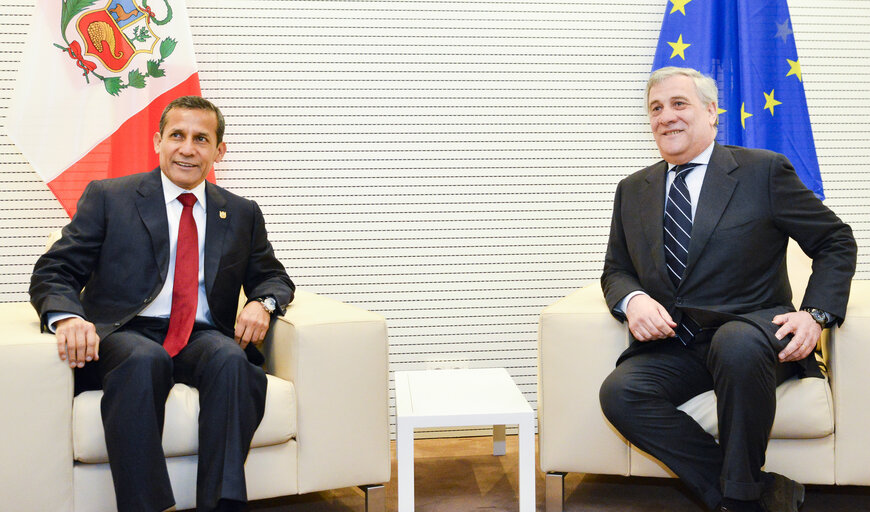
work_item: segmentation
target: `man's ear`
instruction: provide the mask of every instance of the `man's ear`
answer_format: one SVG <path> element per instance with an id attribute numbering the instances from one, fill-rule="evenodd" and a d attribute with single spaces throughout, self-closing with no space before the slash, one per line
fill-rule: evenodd
<path id="1" fill-rule="evenodd" d="M 226 143 L 222 141 L 218 146 L 217 148 L 218 154 L 214 161 L 216 162 L 220 162 L 224 156 L 226 152 Z"/>
<path id="2" fill-rule="evenodd" d="M 153 141 L 155 153 L 159 153 L 159 145 L 162 138 L 160 132 L 155 132 L 155 133 L 153 137 Z"/>

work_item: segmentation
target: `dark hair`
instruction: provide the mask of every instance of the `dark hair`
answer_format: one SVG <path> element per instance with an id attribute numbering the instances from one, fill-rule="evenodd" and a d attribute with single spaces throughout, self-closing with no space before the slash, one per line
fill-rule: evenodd
<path id="1" fill-rule="evenodd" d="M 162 136 L 166 123 L 166 118 L 170 110 L 177 108 L 181 109 L 202 110 L 210 111 L 215 114 L 217 121 L 217 131 L 216 129 L 217 144 L 222 143 L 225 127 L 225 121 L 218 107 L 209 101 L 199 96 L 182 96 L 169 103 L 163 111 L 159 123 L 159 131 Z"/>

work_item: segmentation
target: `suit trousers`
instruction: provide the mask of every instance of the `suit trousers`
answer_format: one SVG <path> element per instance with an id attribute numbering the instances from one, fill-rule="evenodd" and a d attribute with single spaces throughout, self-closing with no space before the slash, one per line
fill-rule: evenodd
<path id="1" fill-rule="evenodd" d="M 729 321 L 714 331 L 703 331 L 693 343 L 685 347 L 674 338 L 652 342 L 649 348 L 622 361 L 603 383 L 599 393 L 602 410 L 609 421 L 629 442 L 658 459 L 674 472 L 711 510 L 718 507 L 723 497 L 744 500 L 758 500 L 763 490 L 761 469 L 776 408 L 775 390 L 777 385 L 796 372 L 797 365 L 778 363 L 777 353 L 761 330 L 747 322 Z M 677 409 L 680 404 L 712 388 L 716 394 L 719 431 L 719 443 L 687 414 Z"/>
<path id="2" fill-rule="evenodd" d="M 175 382 L 187 384 L 199 390 L 199 447 L 196 497 L 198 511 L 213 511 L 230 504 L 247 501 L 244 464 L 254 433 L 264 414 L 267 381 L 264 370 L 248 362 L 244 352 L 235 341 L 209 326 L 197 324 L 187 345 L 172 359 L 161 345 L 168 326 L 168 319 L 138 317 L 101 341 L 97 368 L 104 392 L 101 409 L 110 467 L 119 511 L 161 511 L 175 504 L 161 444 L 166 399 Z"/>

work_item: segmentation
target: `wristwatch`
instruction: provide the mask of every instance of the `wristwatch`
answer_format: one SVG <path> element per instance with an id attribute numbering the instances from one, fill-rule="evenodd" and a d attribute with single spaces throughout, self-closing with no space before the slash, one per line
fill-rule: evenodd
<path id="1" fill-rule="evenodd" d="M 272 315 L 275 311 L 277 306 L 276 298 L 270 296 L 268 297 L 258 298 L 257 301 L 261 304 L 268 314 Z"/>
<path id="2" fill-rule="evenodd" d="M 830 321 L 830 317 L 829 313 L 817 308 L 808 307 L 806 308 L 802 308 L 801 310 L 809 313 L 815 322 L 819 324 L 822 329 L 825 329 Z"/>

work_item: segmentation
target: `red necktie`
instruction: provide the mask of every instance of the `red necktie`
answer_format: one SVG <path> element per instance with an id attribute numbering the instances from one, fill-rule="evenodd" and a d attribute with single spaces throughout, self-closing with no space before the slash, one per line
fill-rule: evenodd
<path id="1" fill-rule="evenodd" d="M 199 253 L 197 228 L 193 216 L 192 209 L 196 201 L 196 196 L 190 193 L 183 193 L 177 198 L 183 207 L 179 225 L 172 299 L 169 327 L 163 346 L 172 358 L 181 351 L 187 343 L 193 327 L 196 314 L 198 293 Z"/>

